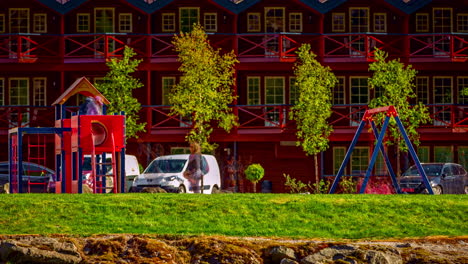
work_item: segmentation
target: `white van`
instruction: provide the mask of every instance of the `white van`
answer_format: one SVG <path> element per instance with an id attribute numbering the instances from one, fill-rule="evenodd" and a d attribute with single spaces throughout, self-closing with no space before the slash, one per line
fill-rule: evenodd
<path id="1" fill-rule="evenodd" d="M 140 175 L 140 170 L 138 161 L 136 157 L 137 156 L 125 154 L 125 161 L 126 189 L 127 193 L 129 191 L 132 185 L 134 178 Z M 92 184 L 88 176 L 91 174 L 91 155 L 85 155 L 83 165 L 83 178 L 84 184 L 89 185 L 92 189 Z M 112 175 L 112 166 L 110 165 L 112 160 L 112 156 L 110 153 L 106 153 L 106 158 L 107 162 L 106 167 L 107 173 L 105 174 Z M 112 184 L 112 182 L 109 183 Z"/>
<path id="2" fill-rule="evenodd" d="M 146 187 L 158 187 L 162 188 L 168 192 L 187 193 L 193 193 L 188 180 L 184 178 L 183 173 L 186 169 L 188 165 L 189 154 L 182 154 L 178 155 L 171 155 L 159 157 L 152 161 L 140 176 L 135 178 L 131 191 L 139 192 Z M 202 164 L 201 169 L 204 175 L 203 180 L 203 193 L 210 194 L 219 191 L 221 187 L 220 171 L 215 156 L 202 154 Z"/>

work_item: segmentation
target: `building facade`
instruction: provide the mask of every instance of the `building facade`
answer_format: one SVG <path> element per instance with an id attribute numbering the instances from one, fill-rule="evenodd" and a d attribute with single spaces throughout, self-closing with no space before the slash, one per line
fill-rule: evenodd
<path id="1" fill-rule="evenodd" d="M 415 80 L 416 102 L 422 102 L 429 107 L 432 121 L 420 127 L 421 143 L 417 150 L 420 161 L 454 161 L 468 167 L 468 97 L 461 92 L 468 84 L 468 0 L 198 0 L 18 0 L 0 2 L 0 144 L 7 147 L 8 129 L 17 126 L 54 127 L 54 109 L 51 105 L 76 79 L 85 76 L 91 81 L 100 81 L 107 72 L 106 59 L 122 56 L 125 45 L 132 47 L 142 61 L 135 75 L 145 86 L 133 92 L 142 104 L 141 120 L 147 122 L 146 132 L 127 142 L 127 153 L 136 155 L 143 167 L 156 156 L 187 151 L 189 145 L 183 140 L 191 124 L 186 120 L 168 115 L 170 108 L 167 98 L 171 88 L 179 79 L 177 56 L 171 42 L 175 33 L 190 31 L 194 22 L 199 22 L 208 34 L 211 45 L 226 51 L 234 50 L 240 62 L 236 66 L 236 84 L 233 88 L 239 99 L 231 106 L 240 124 L 228 134 L 216 128 L 211 139 L 219 145 L 215 154 L 223 169 L 231 155 L 237 160 L 237 180 L 234 187 L 238 191 L 252 191 L 252 185 L 243 179 L 242 169 L 252 163 L 260 163 L 266 170 L 265 179 L 273 192 L 284 192 L 284 173 L 305 182 L 315 180 L 313 160 L 295 145 L 295 123 L 289 119 L 290 108 L 298 97 L 293 70 L 297 48 L 303 43 L 310 43 L 319 61 L 332 69 L 339 81 L 333 92 L 333 114 L 329 121 L 333 126 L 329 149 L 320 156 L 320 177 L 333 176 L 339 168 L 368 103 L 376 94 L 368 88 L 369 66 L 376 48 L 386 51 L 391 59 L 397 59 L 419 71 Z M 374 140 L 371 132 L 366 131 L 361 137 L 346 170 L 347 175 L 359 175 L 366 171 Z M 43 140 L 46 153 L 53 153 L 53 138 L 31 136 L 31 143 Z M 379 158 L 373 174 L 386 175 L 386 168 Z M 403 171 L 413 162 L 403 155 L 398 163 Z M 1 151 L 1 160 L 9 159 L 7 151 Z M 46 162 L 49 167 L 54 167 L 52 155 Z M 76 97 L 73 101 L 77 107 L 83 98 Z M 70 111 L 77 111 L 71 104 Z"/>

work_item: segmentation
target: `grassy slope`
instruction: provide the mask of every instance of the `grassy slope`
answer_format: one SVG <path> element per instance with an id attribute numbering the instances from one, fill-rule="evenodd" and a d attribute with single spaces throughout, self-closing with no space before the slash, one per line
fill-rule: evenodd
<path id="1" fill-rule="evenodd" d="M 237 236 L 254 236 L 339 239 L 424 237 L 441 235 L 448 236 L 461 236 L 468 235 L 468 195 L 443 195 L 439 196 L 419 195 L 303 195 L 281 194 L 221 194 L 213 195 L 132 193 L 99 195 L 87 194 L 78 195 L 62 194 L 0 194 L 0 234 L 69 234 L 84 235 L 114 233 L 151 234 L 194 234 Z"/>

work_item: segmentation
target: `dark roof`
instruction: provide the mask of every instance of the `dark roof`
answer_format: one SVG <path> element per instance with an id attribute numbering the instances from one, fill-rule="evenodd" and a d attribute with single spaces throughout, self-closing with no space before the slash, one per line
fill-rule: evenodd
<path id="1" fill-rule="evenodd" d="M 323 14 L 326 13 L 347 1 L 348 0 L 299 0 L 308 6 Z"/>
<path id="2" fill-rule="evenodd" d="M 384 0 L 387 2 L 396 7 L 402 11 L 407 14 L 411 14 L 420 9 L 431 2 L 433 0 Z"/>
<path id="3" fill-rule="evenodd" d="M 60 1 L 54 0 L 36 0 L 38 1 L 52 9 L 61 14 L 65 14 L 77 7 L 88 0 L 75 0 L 63 1 L 63 3 L 58 2 Z"/>
<path id="4" fill-rule="evenodd" d="M 155 0 L 151 1 L 137 0 L 125 0 L 125 1 L 147 13 L 150 14 L 162 8 L 174 0 Z"/>

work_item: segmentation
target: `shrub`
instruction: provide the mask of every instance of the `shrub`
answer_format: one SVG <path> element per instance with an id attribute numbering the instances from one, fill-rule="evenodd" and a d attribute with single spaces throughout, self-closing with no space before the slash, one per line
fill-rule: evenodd
<path id="1" fill-rule="evenodd" d="M 310 185 L 310 181 L 307 185 L 299 180 L 290 177 L 289 174 L 284 174 L 283 172 L 283 176 L 284 176 L 286 181 L 285 184 L 287 191 L 288 189 L 290 193 L 302 193 L 309 192 L 310 189 L 312 189 Z"/>
<path id="2" fill-rule="evenodd" d="M 246 176 L 246 179 L 252 182 L 254 186 L 254 192 L 256 192 L 256 183 L 262 179 L 264 175 L 264 171 L 263 167 L 259 164 L 250 164 L 246 169 L 244 172 Z"/>

